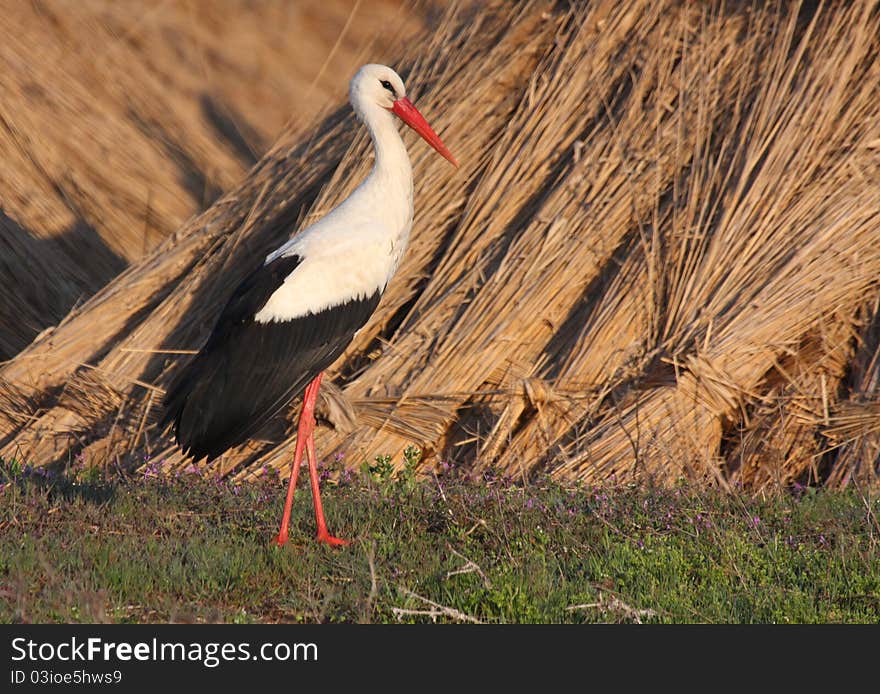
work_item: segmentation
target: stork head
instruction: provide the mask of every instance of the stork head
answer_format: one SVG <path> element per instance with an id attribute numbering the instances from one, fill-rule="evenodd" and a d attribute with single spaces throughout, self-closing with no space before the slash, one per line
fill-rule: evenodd
<path id="1" fill-rule="evenodd" d="M 368 64 L 361 67 L 350 82 L 349 95 L 352 106 L 360 119 L 369 125 L 370 115 L 378 107 L 395 114 L 422 137 L 435 150 L 454 165 L 458 166 L 457 161 L 425 119 L 407 97 L 404 82 L 392 68 L 378 64 Z"/>

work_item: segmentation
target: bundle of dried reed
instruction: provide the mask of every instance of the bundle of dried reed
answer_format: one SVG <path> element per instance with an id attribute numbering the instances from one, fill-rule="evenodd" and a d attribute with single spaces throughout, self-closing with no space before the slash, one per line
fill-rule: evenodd
<path id="1" fill-rule="evenodd" d="M 421 445 L 425 467 L 443 458 L 525 475 L 544 470 L 561 479 L 643 476 L 666 482 L 685 474 L 728 485 L 731 479 L 753 487 L 817 478 L 837 483 L 872 477 L 878 470 L 877 321 L 880 269 L 880 14 L 877 1 L 799 5 L 601 2 L 565 7 L 538 1 L 452 7 L 404 70 L 409 86 L 464 166 L 456 173 L 414 146 L 417 217 L 412 247 L 377 312 L 333 370 L 339 389 L 328 388 L 318 446 L 326 454 L 345 451 L 351 464 Z M 166 352 L 198 348 L 228 292 L 265 252 L 301 223 L 322 215 L 350 191 L 367 170 L 366 141 L 343 108 L 305 140 L 289 132 L 237 188 L 32 346 L 0 372 L 9 384 L 0 395 L 5 455 L 27 455 L 45 464 L 81 449 L 91 458 L 140 460 L 145 453 L 186 464 L 151 421 L 162 388 L 184 357 Z M 214 464 L 219 472 L 246 477 L 289 465 L 294 441 L 277 421 L 266 438 L 230 452 Z"/>

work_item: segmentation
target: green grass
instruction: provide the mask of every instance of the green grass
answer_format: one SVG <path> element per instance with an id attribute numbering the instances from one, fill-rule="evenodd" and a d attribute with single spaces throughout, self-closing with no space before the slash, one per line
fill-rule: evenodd
<path id="1" fill-rule="evenodd" d="M 59 476 L 50 479 L 7 463 L 0 466 L 0 620 L 35 622 L 293 621 L 312 622 L 478 621 L 489 622 L 880 622 L 880 562 L 876 502 L 855 491 L 805 491 L 761 500 L 683 485 L 674 489 L 621 488 L 571 489 L 545 481 L 524 487 L 496 478 L 469 479 L 452 473 L 420 480 L 409 472 L 394 480 L 381 462 L 344 483 L 324 485 L 323 496 L 331 531 L 355 542 L 345 549 L 317 546 L 308 488 L 304 484 L 296 497 L 290 543 L 283 550 L 272 546 L 283 501 L 284 483 L 275 477 L 241 487 L 191 474 L 172 479 L 147 476 L 120 480 Z"/>

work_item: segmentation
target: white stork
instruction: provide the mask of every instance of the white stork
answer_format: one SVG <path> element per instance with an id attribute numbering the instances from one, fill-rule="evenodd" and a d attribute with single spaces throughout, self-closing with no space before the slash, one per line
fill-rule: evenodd
<path id="1" fill-rule="evenodd" d="M 404 83 L 395 71 L 384 65 L 367 64 L 350 81 L 349 99 L 357 115 L 370 132 L 376 159 L 371 173 L 343 203 L 270 254 L 259 268 L 236 287 L 202 350 L 182 371 L 166 397 L 163 424 L 172 422 L 180 448 L 196 460 L 206 456 L 210 460 L 252 436 L 304 389 L 294 457 L 277 544 L 286 544 L 294 492 L 304 449 L 307 453 L 317 528 L 317 540 L 334 546 L 348 543 L 329 534 L 322 509 L 313 436 L 315 404 L 324 370 L 332 365 L 374 311 L 407 246 L 413 217 L 413 185 L 410 161 L 392 115 L 397 115 L 448 161 L 457 166 L 456 160 L 406 95 Z"/>

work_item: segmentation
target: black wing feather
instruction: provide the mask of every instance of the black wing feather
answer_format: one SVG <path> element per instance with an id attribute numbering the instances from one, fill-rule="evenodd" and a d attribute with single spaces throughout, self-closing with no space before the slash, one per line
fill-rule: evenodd
<path id="1" fill-rule="evenodd" d="M 287 321 L 258 323 L 253 318 L 303 259 L 291 255 L 263 266 L 243 281 L 228 302 L 203 349 L 182 371 L 166 397 L 163 425 L 172 421 L 180 447 L 196 459 L 207 456 L 212 460 L 229 448 L 245 441 L 282 410 L 322 371 L 328 367 L 341 355 L 355 334 L 367 321 L 379 302 L 380 293 L 353 299 L 343 304 Z"/>

